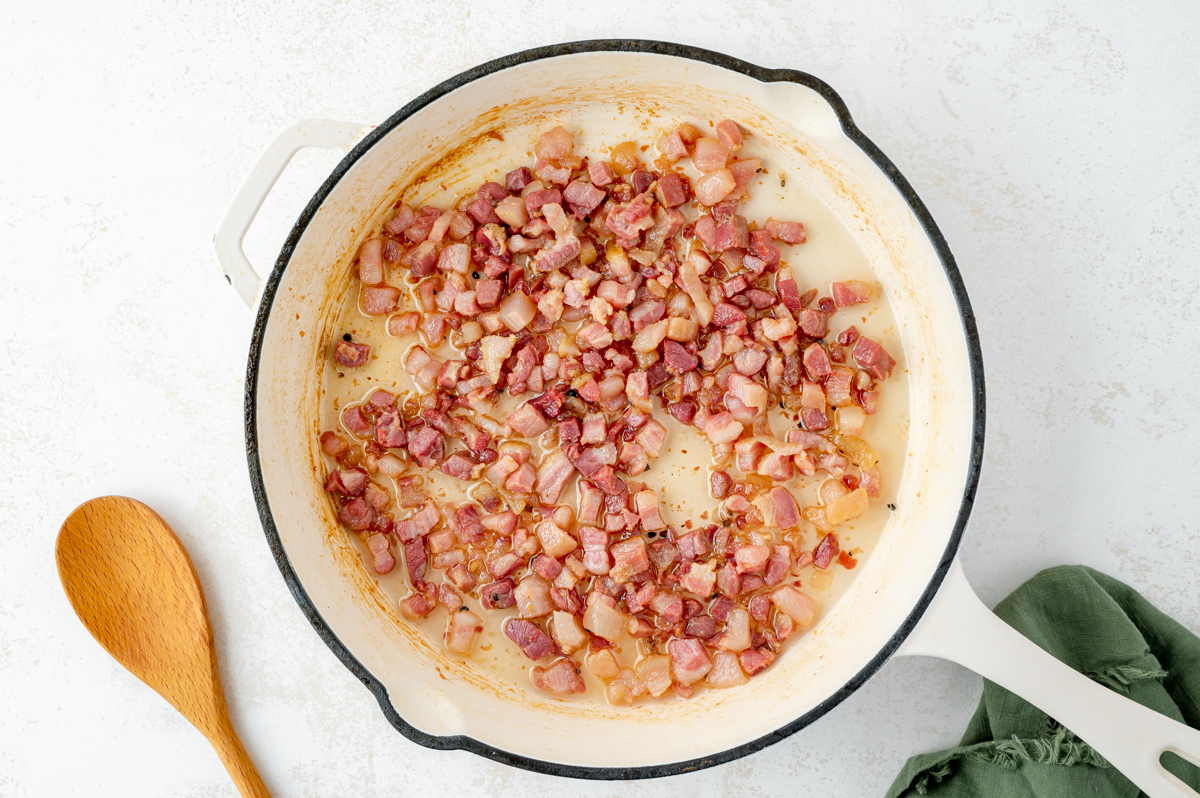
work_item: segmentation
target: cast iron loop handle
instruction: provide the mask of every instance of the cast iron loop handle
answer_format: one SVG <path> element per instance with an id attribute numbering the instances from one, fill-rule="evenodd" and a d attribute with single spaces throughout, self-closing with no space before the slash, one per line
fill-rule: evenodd
<path id="1" fill-rule="evenodd" d="M 214 238 L 214 245 L 219 263 L 227 280 L 251 310 L 257 305 L 264 281 L 253 268 L 245 254 L 242 245 L 245 236 L 263 203 L 292 158 L 299 150 L 312 147 L 348 151 L 371 129 L 357 123 L 323 119 L 306 119 L 295 123 L 282 131 L 266 149 L 242 185 L 232 202 Z"/>

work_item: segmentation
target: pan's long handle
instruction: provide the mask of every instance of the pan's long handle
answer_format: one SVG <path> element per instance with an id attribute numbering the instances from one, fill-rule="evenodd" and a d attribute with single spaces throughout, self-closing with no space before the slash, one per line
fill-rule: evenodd
<path id="1" fill-rule="evenodd" d="M 1200 732 L 1124 697 L 1082 675 L 1050 655 L 1002 621 L 978 599 L 969 584 L 957 559 L 919 625 L 900 648 L 898 654 L 932 656 L 959 663 L 1034 704 L 1090 745 L 1151 798 L 1190 798 L 1197 794 L 1160 764 L 1160 755 L 1168 750 L 1200 767 Z"/>
<path id="2" fill-rule="evenodd" d="M 369 129 L 360 124 L 324 119 L 306 119 L 293 124 L 281 132 L 267 148 L 244 182 L 231 204 L 214 239 L 217 258 L 228 280 L 249 308 L 256 305 L 263 281 L 251 265 L 242 248 L 242 242 L 259 209 L 294 155 L 301 149 L 313 147 L 348 151 Z"/>

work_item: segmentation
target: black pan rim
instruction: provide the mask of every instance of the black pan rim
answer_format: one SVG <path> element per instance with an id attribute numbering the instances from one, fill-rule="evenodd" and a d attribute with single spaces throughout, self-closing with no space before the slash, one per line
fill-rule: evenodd
<path id="1" fill-rule="evenodd" d="M 975 318 L 962 277 L 947 242 L 922 200 L 888 157 L 856 126 L 843 100 L 827 83 L 807 73 L 788 69 L 767 69 L 730 56 L 689 45 L 649 40 L 581 40 L 526 50 L 484 63 L 438 84 L 404 106 L 360 141 L 330 174 L 297 219 L 264 286 L 253 331 L 247 368 L 244 413 L 246 447 L 252 488 L 262 526 L 275 561 L 296 602 L 317 633 L 334 654 L 375 697 L 385 717 L 405 738 L 434 750 L 464 750 L 503 764 L 542 774 L 579 779 L 622 780 L 657 778 L 687 773 L 723 764 L 754 753 L 799 731 L 835 708 L 866 682 L 890 659 L 921 619 L 953 563 L 974 503 L 982 466 L 985 431 L 985 388 L 981 346 Z M 571 765 L 517 755 L 463 735 L 441 736 L 427 734 L 407 723 L 394 708 L 383 685 L 345 647 L 314 606 L 291 565 L 276 528 L 267 495 L 260 462 L 257 429 L 258 372 L 266 326 L 281 279 L 298 242 L 324 200 L 357 160 L 387 133 L 428 104 L 479 78 L 522 64 L 559 56 L 607 51 L 652 54 L 685 58 L 737 72 L 765 83 L 790 82 L 806 86 L 821 95 L 837 113 L 843 132 L 879 167 L 905 199 L 937 252 L 959 310 L 970 366 L 974 399 L 971 451 L 963 495 L 950 539 L 933 575 L 913 610 L 880 651 L 836 692 L 804 715 L 761 737 L 713 755 L 659 765 L 627 767 L 595 767 Z"/>

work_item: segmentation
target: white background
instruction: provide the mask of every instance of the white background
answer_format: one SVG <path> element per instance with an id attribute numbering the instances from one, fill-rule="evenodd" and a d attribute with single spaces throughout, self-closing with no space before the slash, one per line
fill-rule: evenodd
<path id="1" fill-rule="evenodd" d="M 116 492 L 147 500 L 174 526 L 190 551 L 207 592 L 234 722 L 276 796 L 482 795 L 763 796 L 878 795 L 908 756 L 954 744 L 979 698 L 980 678 L 937 660 L 897 660 L 821 722 L 754 756 L 695 775 L 625 784 L 572 782 L 513 770 L 465 753 L 434 753 L 410 743 L 387 724 L 370 696 L 318 639 L 287 592 L 261 533 L 249 488 L 242 436 L 243 375 L 252 317 L 219 273 L 210 240 L 238 184 L 278 129 L 303 116 L 379 123 L 415 95 L 470 66 L 527 47 L 583 38 L 634 36 L 692 43 L 764 65 L 810 71 L 840 91 L 860 127 L 889 155 L 927 203 L 955 253 L 978 316 L 989 392 L 984 476 L 962 552 L 969 578 L 990 605 L 1047 565 L 1082 562 L 1121 578 L 1198 633 L 1200 546 L 1196 530 L 1198 342 L 1197 284 L 1200 88 L 1194 51 L 1200 11 L 1191 3 L 992 3 L 647 2 L 547 3 L 419 2 L 252 2 L 13 2 L 0 13 L 0 269 L 0 464 L 0 796 L 234 796 L 234 791 L 205 740 L 157 696 L 113 662 L 80 626 L 60 590 L 53 562 L 53 539 L 65 514 L 91 496 Z M 297 213 L 338 159 L 312 151 L 297 157 L 246 243 L 256 265 L 270 264 Z"/>

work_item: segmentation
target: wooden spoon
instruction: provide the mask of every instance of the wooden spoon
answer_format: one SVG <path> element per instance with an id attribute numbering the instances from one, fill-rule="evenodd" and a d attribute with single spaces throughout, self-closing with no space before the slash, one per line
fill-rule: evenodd
<path id="1" fill-rule="evenodd" d="M 60 580 L 73 609 L 93 637 L 128 670 L 166 699 L 209 740 L 244 798 L 271 798 L 267 789 L 232 727 L 219 675 L 213 636 L 201 587 L 190 557 L 171 528 L 150 507 L 130 498 L 109 496 L 89 500 L 71 513 L 61 527 L 56 544 L 56 559 Z"/>

